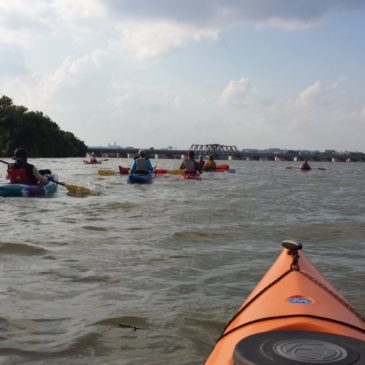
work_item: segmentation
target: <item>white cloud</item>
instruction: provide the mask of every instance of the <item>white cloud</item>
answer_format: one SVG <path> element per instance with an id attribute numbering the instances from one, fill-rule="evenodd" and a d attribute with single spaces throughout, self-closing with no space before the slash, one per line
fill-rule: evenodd
<path id="1" fill-rule="evenodd" d="M 311 85 L 302 90 L 299 94 L 296 100 L 296 105 L 309 106 L 319 106 L 324 107 L 329 106 L 331 107 L 338 103 L 341 99 L 345 97 L 346 91 L 342 86 L 345 80 L 340 80 L 336 81 L 331 84 L 323 84 L 317 80 Z"/>
<path id="2" fill-rule="evenodd" d="M 67 57 L 59 68 L 53 73 L 46 75 L 40 86 L 45 99 L 51 97 L 58 91 L 73 85 L 77 85 L 83 77 L 90 78 L 96 70 L 102 67 L 103 59 L 107 52 L 97 50 L 89 54 L 79 58 L 75 58 Z"/>
<path id="3" fill-rule="evenodd" d="M 247 105 L 247 98 L 251 91 L 251 86 L 249 80 L 246 78 L 242 78 L 237 81 L 234 80 L 230 81 L 223 91 L 217 103 L 221 106 L 231 106 L 229 105 L 240 107 Z"/>
<path id="4" fill-rule="evenodd" d="M 180 47 L 206 39 L 215 41 L 220 33 L 227 29 L 247 23 L 289 30 L 304 29 L 317 24 L 326 13 L 351 9 L 365 9 L 365 4 L 354 0 L 334 0 L 330 2 L 309 2 L 305 0 L 272 2 L 268 5 L 254 0 L 243 0 L 238 2 L 211 0 L 197 0 L 193 2 L 183 2 L 179 0 L 118 0 L 32 0 L 30 7 L 28 0 L 0 0 L 0 43 L 16 44 L 30 47 L 38 38 L 67 36 L 75 40 L 82 39 L 98 32 L 105 32 L 110 34 L 111 39 L 121 37 L 124 45 L 137 57 L 155 57 Z M 116 29 L 116 35 L 112 35 L 112 29 Z"/>
<path id="5" fill-rule="evenodd" d="M 195 27 L 167 21 L 148 21 L 138 22 L 124 21 L 115 27 L 119 36 L 119 43 L 121 47 L 126 49 L 131 54 L 138 58 L 151 58 L 163 55 L 174 49 L 186 46 L 193 42 L 198 42 L 205 39 L 212 40 L 216 40 L 218 36 L 218 32 L 213 29 L 207 29 Z M 116 46 L 115 41 L 112 41 L 111 47 Z"/>
<path id="6" fill-rule="evenodd" d="M 321 94 L 321 84 L 319 81 L 315 81 L 313 84 L 307 87 L 303 90 L 300 93 L 297 99 L 297 102 L 302 105 L 307 105 L 311 104 L 316 103 L 316 102 Z"/>
<path id="7" fill-rule="evenodd" d="M 68 37 L 75 40 L 85 37 L 100 27 L 96 26 L 105 19 L 106 13 L 105 7 L 100 0 L 33 0 L 30 2 L 26 0 L 0 0 L 0 43 L 7 44 L 12 44 L 26 48 L 32 47 L 39 41 L 53 37 L 57 39 L 64 37 Z"/>

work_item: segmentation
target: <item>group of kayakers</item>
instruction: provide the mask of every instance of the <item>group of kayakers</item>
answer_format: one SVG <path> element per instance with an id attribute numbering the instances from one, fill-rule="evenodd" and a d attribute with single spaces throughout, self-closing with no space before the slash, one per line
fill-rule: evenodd
<path id="1" fill-rule="evenodd" d="M 194 157 L 194 151 L 190 150 L 188 153 L 188 157 L 183 161 L 180 167 L 183 171 L 184 169 L 185 173 L 190 173 L 195 174 L 202 173 L 202 171 L 215 171 L 217 167 L 217 165 L 214 159 L 214 155 L 209 155 L 208 159 L 206 162 L 201 155 L 199 161 L 196 161 Z"/>
<path id="2" fill-rule="evenodd" d="M 14 152 L 14 163 L 9 164 L 6 174 L 6 178 L 10 180 L 10 183 L 37 184 L 47 184 L 48 180 L 47 176 L 43 176 L 34 165 L 28 163 L 27 159 L 28 157 L 26 150 L 22 148 L 17 148 Z M 190 150 L 185 160 L 181 163 L 180 168 L 182 170 L 187 174 L 198 175 L 205 171 L 216 171 L 217 166 L 213 155 L 210 155 L 206 161 L 201 157 L 199 161 L 196 161 L 194 151 Z M 139 150 L 136 154 L 129 170 L 130 173 L 145 174 L 155 171 L 145 150 Z M 300 167 L 301 170 L 312 170 L 307 160 L 304 161 Z M 95 153 L 92 153 L 90 161 L 97 161 L 96 158 Z"/>
<path id="3" fill-rule="evenodd" d="M 209 156 L 208 162 L 200 161 L 199 162 L 195 160 L 194 151 L 189 150 L 187 158 L 181 163 L 180 169 L 184 171 L 184 173 L 189 174 L 201 174 L 203 170 L 206 171 L 210 171 L 215 170 L 216 164 L 214 160 L 214 156 Z M 133 162 L 129 170 L 130 173 L 145 174 L 149 173 L 154 171 L 152 164 L 145 150 L 139 150 L 134 157 Z"/>
<path id="4" fill-rule="evenodd" d="M 190 150 L 187 156 L 181 164 L 180 168 L 184 173 L 189 174 L 196 175 L 200 174 L 204 171 L 215 171 L 217 167 L 213 154 L 212 156 L 211 154 L 205 162 L 203 158 L 204 157 L 200 157 L 199 161 L 196 160 L 194 151 Z M 135 155 L 131 166 L 128 173 L 146 174 L 154 171 L 154 169 L 146 151 L 144 150 L 139 150 Z M 97 163 L 95 153 L 92 153 L 89 163 Z"/>

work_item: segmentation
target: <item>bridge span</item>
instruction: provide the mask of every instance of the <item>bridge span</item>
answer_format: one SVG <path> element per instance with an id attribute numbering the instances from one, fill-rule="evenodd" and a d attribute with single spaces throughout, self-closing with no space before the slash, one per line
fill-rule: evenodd
<path id="1" fill-rule="evenodd" d="M 296 151 L 290 150 L 286 151 L 254 150 L 243 150 L 239 151 L 235 146 L 224 146 L 216 144 L 210 145 L 193 145 L 189 149 L 179 150 L 181 149 L 154 148 L 144 149 L 149 155 L 150 159 L 183 159 L 187 154 L 189 150 L 194 150 L 196 159 L 200 156 L 206 157 L 212 153 L 217 160 L 230 160 L 283 161 L 302 161 L 306 159 L 313 161 L 346 162 L 365 162 L 365 154 L 358 152 L 345 152 L 327 151 L 323 152 L 313 151 Z M 133 158 L 140 148 L 130 147 L 123 148 L 113 147 L 88 147 L 87 151 L 90 155 L 93 151 L 99 158 L 104 157 Z"/>

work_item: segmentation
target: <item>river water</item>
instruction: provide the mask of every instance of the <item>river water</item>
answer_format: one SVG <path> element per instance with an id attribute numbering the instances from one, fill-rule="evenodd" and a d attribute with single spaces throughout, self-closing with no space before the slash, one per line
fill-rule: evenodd
<path id="1" fill-rule="evenodd" d="M 82 198 L 69 196 L 63 186 L 52 198 L 1 198 L 0 275 L 0 364 L 116 364 L 183 365 L 202 364 L 212 349 L 221 330 L 280 252 L 283 239 L 295 239 L 303 243 L 305 254 L 360 312 L 365 313 L 365 212 L 365 163 L 312 163 L 312 167 L 325 167 L 326 171 L 315 169 L 310 172 L 285 169 L 295 163 L 239 161 L 229 162 L 237 173 L 205 173 L 202 181 L 183 181 L 172 175 L 157 177 L 152 185 L 128 185 L 124 175 L 100 177 L 96 171 L 102 167 L 117 170 L 118 163 L 126 167 L 131 161 L 113 158 L 100 165 L 83 165 L 81 159 L 32 159 L 37 168 L 48 168 L 59 174 L 59 181 L 93 187 L 98 194 Z M 161 168 L 178 168 L 178 160 L 151 160 Z"/>

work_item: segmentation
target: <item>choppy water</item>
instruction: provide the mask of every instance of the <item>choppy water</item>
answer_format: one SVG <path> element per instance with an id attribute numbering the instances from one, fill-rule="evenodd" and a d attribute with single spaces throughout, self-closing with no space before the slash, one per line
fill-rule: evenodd
<path id="1" fill-rule="evenodd" d="M 97 171 L 100 167 L 117 169 L 118 164 L 127 166 L 127 160 L 113 159 L 101 165 L 83 165 L 80 159 L 31 159 L 40 168 L 49 168 L 58 173 L 60 181 L 86 186 L 90 184 L 101 194 L 84 198 L 70 197 L 62 186 L 53 198 L 1 198 L 0 275 L 0 364 L 152 364 L 175 364 L 182 365 L 203 364 L 221 330 L 279 253 L 281 241 L 289 238 L 301 241 L 307 255 L 361 313 L 365 313 L 365 191 L 364 187 L 365 163 L 312 163 L 314 167 L 327 167 L 326 171 L 315 170 L 308 173 L 284 169 L 294 163 L 237 161 L 230 162 L 237 174 L 219 173 L 205 174 L 202 181 L 181 181 L 175 176 L 160 176 L 150 186 L 127 185 L 125 176 L 98 176 Z M 159 167 L 177 168 L 180 161 L 168 160 L 153 160 Z"/>

